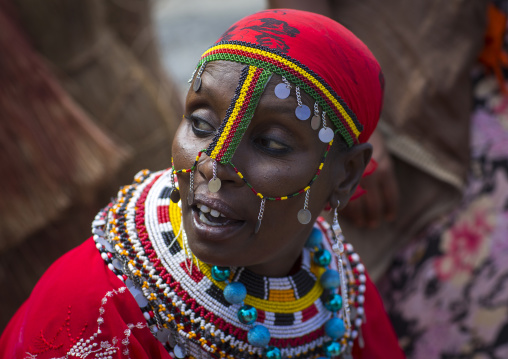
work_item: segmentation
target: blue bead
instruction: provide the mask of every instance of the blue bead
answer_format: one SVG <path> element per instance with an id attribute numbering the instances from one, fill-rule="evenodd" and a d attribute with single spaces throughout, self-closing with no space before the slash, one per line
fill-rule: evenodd
<path id="1" fill-rule="evenodd" d="M 242 283 L 238 282 L 232 282 L 226 286 L 223 293 L 225 298 L 229 303 L 234 304 L 240 303 L 243 302 L 246 296 L 247 292 L 245 287 Z"/>
<path id="2" fill-rule="evenodd" d="M 342 319 L 335 317 L 328 320 L 325 324 L 325 332 L 327 336 L 333 339 L 338 339 L 344 336 L 346 330 L 344 322 Z"/>
<path id="3" fill-rule="evenodd" d="M 226 267 L 212 266 L 211 271 L 212 278 L 220 282 L 224 281 L 230 277 L 231 271 L 229 267 Z"/>
<path id="4" fill-rule="evenodd" d="M 314 254 L 313 260 L 318 266 L 325 267 L 329 265 L 331 261 L 331 255 L 329 251 L 325 249 L 318 249 Z"/>
<path id="5" fill-rule="evenodd" d="M 257 325 L 255 326 L 249 330 L 248 335 L 248 341 L 251 345 L 259 347 L 263 347 L 267 346 L 270 340 L 270 334 L 269 330 L 265 327 L 261 325 Z"/>
<path id="6" fill-rule="evenodd" d="M 320 279 L 320 282 L 323 288 L 328 289 L 338 288 L 340 285 L 340 276 L 337 270 L 327 269 L 322 275 Z"/>
<path id="7" fill-rule="evenodd" d="M 333 293 L 325 297 L 324 304 L 327 310 L 332 311 L 330 312 L 335 312 L 339 311 L 342 307 L 342 298 L 339 294 L 335 293 Z"/>
<path id="8" fill-rule="evenodd" d="M 318 229 L 314 227 L 305 244 L 305 247 L 310 248 L 314 248 L 320 246 L 322 242 L 322 236 L 323 238 L 322 232 Z"/>
<path id="9" fill-rule="evenodd" d="M 338 356 L 341 352 L 341 347 L 340 343 L 334 341 L 330 341 L 324 344 L 324 349 L 327 356 L 332 357 Z"/>
<path id="10" fill-rule="evenodd" d="M 256 321 L 257 317 L 257 309 L 249 305 L 243 305 L 239 310 L 237 314 L 239 321 L 244 324 L 248 324 L 248 325 L 252 324 Z"/>
<path id="11" fill-rule="evenodd" d="M 280 350 L 276 347 L 272 346 L 270 346 L 266 348 L 264 352 L 264 358 L 267 359 L 281 359 L 281 354 Z"/>

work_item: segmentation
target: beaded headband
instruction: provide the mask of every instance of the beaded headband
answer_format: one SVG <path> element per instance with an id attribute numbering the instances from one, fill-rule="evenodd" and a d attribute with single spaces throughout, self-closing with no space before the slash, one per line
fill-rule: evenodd
<path id="1" fill-rule="evenodd" d="M 280 75 L 301 88 L 321 106 L 346 142 L 349 147 L 358 142 L 358 137 L 363 129 L 362 125 L 357 119 L 354 113 L 337 93 L 318 75 L 296 60 L 274 49 L 254 44 L 238 41 L 222 41 L 213 46 L 202 55 L 198 68 L 209 61 L 222 60 L 242 63 L 258 67 Z"/>

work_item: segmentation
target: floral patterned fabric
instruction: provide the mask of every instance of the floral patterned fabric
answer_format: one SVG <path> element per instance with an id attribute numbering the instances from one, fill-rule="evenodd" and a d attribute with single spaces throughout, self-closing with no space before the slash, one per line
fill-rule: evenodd
<path id="1" fill-rule="evenodd" d="M 409 358 L 417 359 L 486 358 L 508 358 L 508 96 L 501 94 L 496 78 L 479 72 L 475 79 L 475 107 L 471 122 L 471 165 L 467 188 L 462 203 L 458 209 L 432 224 L 401 251 L 380 283 L 379 288 L 401 344 Z"/>

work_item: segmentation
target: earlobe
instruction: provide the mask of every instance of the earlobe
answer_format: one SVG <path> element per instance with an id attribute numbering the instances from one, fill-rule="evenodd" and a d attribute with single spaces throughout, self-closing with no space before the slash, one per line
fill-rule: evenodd
<path id="1" fill-rule="evenodd" d="M 343 172 L 335 174 L 336 181 L 334 185 L 334 189 L 330 197 L 329 202 L 332 208 L 338 207 L 340 202 L 340 208 L 343 208 L 348 202 L 350 198 L 354 193 L 371 158 L 372 154 L 372 146 L 368 143 L 363 143 L 352 147 L 342 154 L 343 166 L 336 166 Z"/>

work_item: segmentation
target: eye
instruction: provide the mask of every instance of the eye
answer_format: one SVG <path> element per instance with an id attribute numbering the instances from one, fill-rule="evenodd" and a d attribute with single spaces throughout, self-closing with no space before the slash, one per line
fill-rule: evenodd
<path id="1" fill-rule="evenodd" d="M 209 136 L 214 133 L 215 133 L 215 129 L 210 123 L 205 120 L 194 115 L 192 115 L 188 117 L 188 119 L 191 123 L 194 134 L 198 137 L 204 137 Z"/>
<path id="2" fill-rule="evenodd" d="M 273 155 L 281 155 L 289 153 L 292 150 L 291 147 L 278 140 L 268 137 L 258 137 L 254 142 L 257 147 L 266 152 Z"/>

